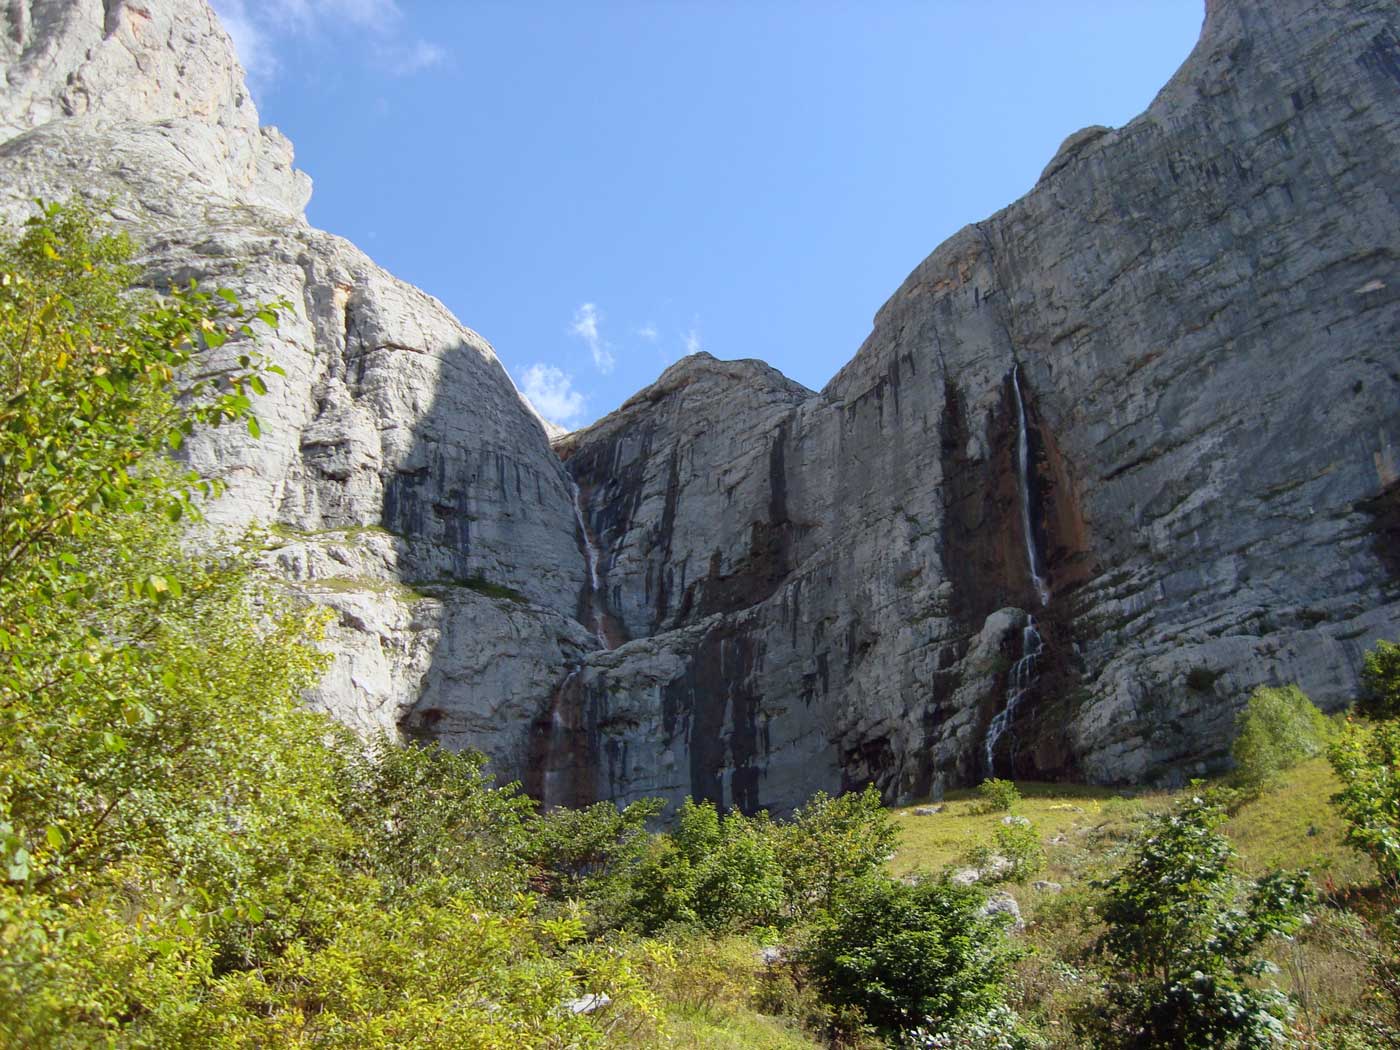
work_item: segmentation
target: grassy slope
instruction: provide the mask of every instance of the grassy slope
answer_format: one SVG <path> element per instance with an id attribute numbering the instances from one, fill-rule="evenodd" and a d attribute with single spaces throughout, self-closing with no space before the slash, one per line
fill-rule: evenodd
<path id="1" fill-rule="evenodd" d="M 1158 791 L 1130 793 L 1078 785 L 1019 783 L 1023 798 L 1013 812 L 1033 821 L 1047 847 L 1048 867 L 1042 878 L 1062 884 L 1063 893 L 1016 885 L 998 886 L 1017 897 L 1030 924 L 1023 941 L 1030 950 L 1020 966 L 1012 995 L 1018 1007 L 1041 1026 L 1055 1050 L 1074 1046 L 1068 1015 L 1078 995 L 1074 973 L 1097 932 L 1084 893 L 1090 880 L 1114 869 L 1147 815 L 1168 808 L 1181 793 Z M 754 941 L 739 937 L 720 939 L 698 937 L 676 946 L 677 967 L 657 980 L 666 1016 L 664 1034 L 650 1033 L 635 1046 L 704 1050 L 815 1050 L 824 1045 L 786 1020 L 765 1013 L 764 1001 L 789 996 L 793 990 L 774 987 Z M 1325 760 L 1303 763 L 1235 814 L 1226 827 L 1247 869 L 1259 872 L 1274 867 L 1309 868 L 1328 897 L 1375 881 L 1369 862 L 1342 844 L 1342 824 L 1328 798 L 1339 787 Z M 1279 949 L 1280 982 L 1302 1002 L 1304 1017 L 1316 1011 L 1357 1008 L 1364 977 L 1354 938 L 1336 932 L 1336 911 L 1322 909 L 1306 936 Z M 970 850 L 989 844 L 1005 813 L 985 813 L 974 791 L 951 792 L 940 814 L 917 816 L 912 806 L 891 811 L 903 832 L 901 845 L 889 864 L 894 875 L 904 876 L 964 863 Z M 767 1003 L 776 1012 L 783 1004 Z"/>
<path id="2" fill-rule="evenodd" d="M 1328 798 L 1339 786 L 1325 760 L 1317 759 L 1298 766 L 1234 816 L 1225 828 L 1250 870 L 1276 867 L 1307 868 L 1340 888 L 1367 881 L 1374 875 L 1366 859 L 1342 844 L 1342 822 Z M 1181 792 L 1141 792 L 1128 799 L 1115 790 L 1077 785 L 1020 783 L 1023 800 L 1013 811 L 1033 821 L 1049 851 L 1050 868 L 1046 879 L 1073 882 L 1116 852 L 1111 844 L 1125 840 L 1145 815 L 1168 807 Z M 945 865 L 959 863 L 969 850 L 989 842 L 1005 813 L 984 813 L 974 791 L 951 792 L 940 814 L 916 817 L 913 806 L 893 811 L 902 830 L 902 843 L 890 865 L 895 875 L 937 871 Z"/>
<path id="3" fill-rule="evenodd" d="M 1296 767 L 1233 816 L 1225 827 L 1248 871 L 1259 872 L 1274 868 L 1309 869 L 1330 905 L 1316 908 L 1313 921 L 1295 941 L 1277 944 L 1273 958 L 1282 966 L 1278 981 L 1300 1004 L 1300 1023 L 1305 1033 L 1324 1017 L 1365 1012 L 1367 942 L 1347 913 L 1350 899 L 1365 897 L 1376 876 L 1369 861 L 1342 843 L 1342 822 L 1329 799 L 1339 786 L 1327 762 L 1319 758 Z M 1089 881 L 1115 870 L 1147 815 L 1169 807 L 1182 792 L 1144 792 L 1127 799 L 1115 791 L 1077 785 L 1018 784 L 1024 798 L 1014 811 L 1033 820 L 1047 848 L 1048 869 L 1041 878 L 1062 884 L 1063 892 L 1040 892 L 1029 886 L 998 886 L 1016 897 L 1029 924 L 1021 942 L 1029 949 L 1013 982 L 1013 1003 L 1048 1036 L 1052 1050 L 1077 1049 L 1070 1016 L 1082 994 L 1078 968 L 1089 964 L 1091 946 L 1099 932 L 1090 906 Z M 912 807 L 895 810 L 904 838 L 890 865 L 896 876 L 937 871 L 946 865 L 964 863 L 968 850 L 989 843 L 1004 813 L 984 813 L 974 792 L 951 793 L 941 814 L 915 817 Z"/>

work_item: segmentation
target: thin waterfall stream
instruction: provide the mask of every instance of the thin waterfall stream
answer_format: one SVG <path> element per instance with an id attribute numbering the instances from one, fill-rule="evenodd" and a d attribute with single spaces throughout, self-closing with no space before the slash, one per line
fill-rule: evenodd
<path id="1" fill-rule="evenodd" d="M 584 711 L 587 690 L 577 680 L 584 668 L 579 662 L 571 667 L 551 698 L 547 725 L 536 724 L 543 738 L 533 760 L 541 764 L 538 783 L 540 800 L 546 810 L 568 805 L 585 804 L 593 799 L 580 797 L 580 789 L 587 772 L 586 745 L 580 745 L 586 730 Z M 586 604 L 589 622 L 584 622 L 592 631 L 599 649 L 608 650 L 614 647 L 609 638 L 600 569 L 601 553 L 588 526 L 582 490 L 576 481 L 571 480 L 573 509 L 588 568 Z"/>
<path id="2" fill-rule="evenodd" d="M 1012 725 L 1017 709 L 1035 682 L 1038 662 L 1044 651 L 1044 643 L 1033 614 L 1028 613 L 1022 631 L 1021 655 L 1008 674 L 1004 706 L 989 722 L 983 743 L 988 777 L 996 775 L 996 748 L 1001 739 Z M 1030 473 L 1030 450 L 1027 420 L 1017 365 L 1013 365 L 1011 377 L 1017 414 L 1017 461 L 1021 524 L 1029 574 L 1041 606 L 1048 604 L 1050 596 L 1048 584 L 1041 571 L 1041 563 L 1033 525 Z"/>
<path id="3" fill-rule="evenodd" d="M 582 491 L 577 482 L 572 482 L 573 504 L 578 528 L 583 540 L 589 575 L 589 594 L 588 599 L 593 631 L 601 649 L 611 649 L 605 628 L 606 613 L 601 604 L 602 592 L 599 571 L 601 553 L 595 543 L 587 524 L 583 503 Z"/>

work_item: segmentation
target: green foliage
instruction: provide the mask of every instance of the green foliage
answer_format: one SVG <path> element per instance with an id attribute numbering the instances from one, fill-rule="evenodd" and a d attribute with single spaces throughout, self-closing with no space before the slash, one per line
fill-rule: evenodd
<path id="1" fill-rule="evenodd" d="M 1155 818 L 1125 867 L 1099 886 L 1105 892 L 1099 910 L 1107 927 L 1099 946 L 1109 964 L 1109 1004 L 1103 1019 L 1103 1041 L 1109 1046 L 1260 1050 L 1282 1043 L 1291 1011 L 1285 996 L 1258 980 L 1274 968 L 1261 953 L 1271 937 L 1291 934 L 1304 921 L 1310 895 L 1304 875 L 1273 872 L 1251 885 L 1238 874 L 1233 849 L 1218 829 L 1226 819 L 1223 810 L 1206 799 L 1195 797 L 1183 801 L 1174 811 Z"/>
<path id="2" fill-rule="evenodd" d="M 0 641 L 16 674 L 25 674 L 24 643 L 49 602 L 76 595 L 113 570 L 128 572 L 125 585 L 154 602 L 177 596 L 180 584 L 157 572 L 131 573 L 138 556 L 112 537 L 109 529 L 132 516 L 179 518 L 193 510 L 192 496 L 214 486 L 200 477 L 155 468 L 155 454 L 180 445 L 196 427 L 241 422 L 257 432 L 251 398 L 266 391 L 265 379 L 277 368 L 261 365 L 252 353 L 214 352 L 230 340 L 251 337 L 255 324 L 277 325 L 279 304 L 243 308 L 233 293 L 208 294 L 195 288 L 171 288 L 163 298 L 132 291 L 131 245 L 125 238 L 99 232 L 92 215 L 80 207 L 54 205 L 27 221 L 20 231 L 0 230 L 0 387 L 6 394 L 0 409 Z M 77 548 L 84 539 L 116 562 L 84 558 Z"/>
<path id="3" fill-rule="evenodd" d="M 1002 877 L 1005 882 L 1024 883 L 1043 873 L 1046 866 L 1046 854 L 1038 829 L 1029 821 L 1016 820 L 1010 824 L 1002 824 L 994 831 L 994 852 L 1010 862 L 1010 867 Z"/>
<path id="4" fill-rule="evenodd" d="M 1365 658 L 1362 675 L 1362 693 L 1357 704 L 1358 713 L 1375 720 L 1388 720 L 1400 717 L 1400 644 L 1380 640 Z"/>
<path id="5" fill-rule="evenodd" d="M 1013 782 L 993 777 L 985 780 L 978 786 L 978 793 L 986 810 L 990 812 L 1006 812 L 1012 810 L 1015 805 L 1021 801 L 1021 795 Z"/>
<path id="6" fill-rule="evenodd" d="M 899 835 L 874 786 L 865 789 L 834 798 L 820 791 L 795 811 L 790 821 L 780 826 L 778 848 L 782 866 L 789 912 L 795 915 L 806 913 L 814 903 L 828 908 L 842 885 L 876 870 L 894 852 Z"/>
<path id="7" fill-rule="evenodd" d="M 630 879 L 625 910 L 627 924 L 649 933 L 673 925 L 696 925 L 713 932 L 736 931 L 774 925 L 780 920 L 784 897 L 783 872 L 778 860 L 776 835 L 766 815 L 751 818 L 735 811 L 721 817 L 713 803 L 685 800 L 670 834 L 652 840 Z"/>
<path id="8" fill-rule="evenodd" d="M 381 739 L 364 749 L 347 744 L 343 761 L 342 814 L 358 840 L 354 855 L 357 870 L 378 880 L 382 892 L 390 899 L 415 887 L 431 886 L 445 895 L 467 895 L 484 900 L 505 900 L 525 890 L 526 821 L 534 814 L 535 802 L 513 789 L 497 790 L 480 753 L 453 753 L 436 745 L 400 747 Z"/>
<path id="9" fill-rule="evenodd" d="M 937 1034 L 961 1020 L 982 1017 L 1001 1002 L 1006 978 L 1014 957 L 999 919 L 982 915 L 983 896 L 977 889 L 928 880 L 910 885 L 872 874 L 844 888 L 830 916 L 819 925 L 802 957 L 827 1000 L 837 1007 L 855 1007 L 879 1030 L 891 1036 L 923 1028 Z"/>
<path id="10" fill-rule="evenodd" d="M 566 902 L 541 916 L 523 895 L 534 805 L 513 789 L 493 788 L 477 757 L 361 745 L 297 703 L 326 662 L 315 646 L 324 615 L 290 601 L 256 572 L 252 545 L 184 552 L 179 529 L 208 485 L 161 458 L 198 427 L 252 419 L 250 398 L 266 389 L 252 355 L 227 342 L 277 318 L 265 308 L 242 310 L 233 296 L 180 288 L 163 298 L 129 291 L 128 244 L 102 234 L 81 209 L 47 208 L 18 235 L 0 235 L 0 361 L 8 395 L 0 409 L 0 1004 L 0 1045 L 32 1047 L 450 1047 L 601 1046 L 610 1030 L 645 1030 L 657 1009 L 638 979 L 638 956 L 581 940 L 585 916 Z M 597 1017 L 564 1006 L 585 991 L 613 997 Z"/>
<path id="11" fill-rule="evenodd" d="M 1273 777 L 1305 760 L 1323 754 L 1330 736 L 1330 726 L 1326 718 L 1297 686 L 1258 687 L 1236 719 L 1237 734 L 1232 750 L 1238 782 L 1250 787 L 1258 787 Z"/>
<path id="12" fill-rule="evenodd" d="M 1333 798 L 1346 824 L 1345 841 L 1372 859 L 1383 882 L 1393 888 L 1400 888 L 1400 722 L 1349 724 L 1328 752 L 1328 758 L 1343 787 Z"/>

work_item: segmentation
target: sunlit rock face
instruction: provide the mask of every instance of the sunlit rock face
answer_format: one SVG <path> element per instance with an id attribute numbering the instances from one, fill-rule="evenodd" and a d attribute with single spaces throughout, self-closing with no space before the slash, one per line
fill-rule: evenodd
<path id="1" fill-rule="evenodd" d="M 301 592 L 335 609 L 333 668 L 312 700 L 362 731 L 437 735 L 455 745 L 488 749 L 504 777 L 522 776 L 528 727 L 556 683 L 568 655 L 590 638 L 574 617 L 584 576 L 567 477 L 537 417 L 517 392 L 490 346 L 429 296 L 391 277 L 349 243 L 309 227 L 303 217 L 310 181 L 292 167 L 291 147 L 275 129 L 262 129 L 229 40 L 204 0 L 23 0 L 0 7 L 0 54 L 7 66 L 0 111 L 0 206 L 10 218 L 25 214 L 31 198 L 64 199 L 75 193 L 103 208 L 139 242 L 147 281 L 155 287 L 191 279 L 234 289 L 247 300 L 288 302 L 280 330 L 260 346 L 287 374 L 258 405 L 262 439 L 231 430 L 206 433 L 186 446 L 192 464 L 228 482 L 227 495 L 208 510 L 212 525 L 228 530 L 271 524 L 266 560 Z"/>
<path id="2" fill-rule="evenodd" d="M 149 284 L 194 278 L 291 307 L 262 347 L 288 374 L 259 406 L 264 436 L 214 431 L 187 448 L 192 463 L 229 483 L 210 527 L 268 526 L 266 563 L 299 592 L 334 609 L 332 670 L 311 700 L 360 730 L 480 748 L 549 804 L 694 794 L 746 809 L 788 809 L 812 792 L 875 784 L 895 799 L 994 774 L 1156 782 L 1198 775 L 1223 761 L 1234 715 L 1255 684 L 1296 681 L 1328 707 L 1346 702 L 1370 642 L 1400 631 L 1400 11 L 1390 0 L 1211 0 L 1199 46 L 1145 114 L 1121 129 L 1090 128 L 1070 136 L 1028 196 L 939 246 L 880 310 L 868 341 L 822 392 L 809 391 L 759 362 L 687 357 L 607 419 L 553 443 L 486 343 L 432 298 L 385 273 L 351 245 L 305 224 L 309 186 L 279 133 L 261 127 L 227 38 L 203 0 L 21 0 L 0 8 L 0 211 L 20 216 L 32 197 L 86 196 L 137 237 Z"/>

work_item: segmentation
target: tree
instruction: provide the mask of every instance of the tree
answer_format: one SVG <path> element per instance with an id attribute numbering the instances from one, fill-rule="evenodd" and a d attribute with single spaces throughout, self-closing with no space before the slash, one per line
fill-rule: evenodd
<path id="1" fill-rule="evenodd" d="M 1393 890 L 1400 889 L 1400 722 L 1388 721 L 1378 723 L 1350 724 L 1328 751 L 1329 760 L 1343 787 L 1333 798 L 1346 823 L 1345 842 L 1372 858 L 1382 882 Z"/>
<path id="2" fill-rule="evenodd" d="M 1285 996 L 1257 980 L 1274 968 L 1262 953 L 1270 938 L 1289 935 L 1301 925 L 1311 898 L 1305 874 L 1274 872 L 1251 884 L 1239 874 L 1233 849 L 1219 829 L 1227 817 L 1220 805 L 1199 796 L 1182 801 L 1174 811 L 1155 818 L 1125 867 L 1097 887 L 1104 892 L 1098 909 L 1107 927 L 1098 948 L 1110 963 L 1109 1003 L 1103 1020 L 1108 1044 L 1126 1047 L 1150 1046 L 1173 1050 L 1264 1050 L 1282 1043 L 1290 1010 Z"/>
<path id="3" fill-rule="evenodd" d="M 1324 752 L 1330 735 L 1330 727 L 1325 716 L 1295 684 L 1282 687 L 1258 687 L 1237 717 L 1237 735 L 1232 748 L 1237 780 L 1249 787 L 1259 787 L 1283 771 Z"/>
<path id="4" fill-rule="evenodd" d="M 815 905 L 829 908 L 840 886 L 878 868 L 893 853 L 898 841 L 898 830 L 882 803 L 878 789 L 871 787 L 834 798 L 820 791 L 803 804 L 779 830 L 779 855 L 783 869 L 789 909 L 793 915 L 804 915 Z"/>
<path id="5" fill-rule="evenodd" d="M 1357 710 L 1365 716 L 1374 720 L 1387 720 L 1400 717 L 1400 644 L 1379 640 L 1373 650 L 1366 655 L 1362 675 L 1362 693 L 1357 704 Z"/>
<path id="6" fill-rule="evenodd" d="M 820 923 L 802 957 L 827 1001 L 836 1006 L 858 1008 L 868 1022 L 890 1037 L 921 1029 L 937 1034 L 965 1020 L 985 1017 L 1003 1001 L 1004 983 L 1016 954 L 1006 940 L 1000 919 L 983 914 L 984 895 L 975 888 L 928 880 L 910 886 L 874 873 L 845 887 L 828 917 Z"/>

